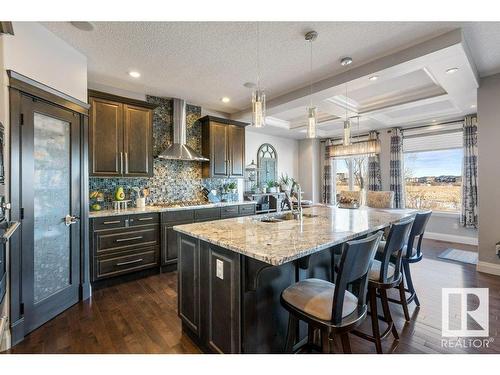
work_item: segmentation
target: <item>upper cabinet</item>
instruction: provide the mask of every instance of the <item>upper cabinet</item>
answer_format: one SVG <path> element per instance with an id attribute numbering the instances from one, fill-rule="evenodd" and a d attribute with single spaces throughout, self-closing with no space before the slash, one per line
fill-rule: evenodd
<path id="1" fill-rule="evenodd" d="M 89 95 L 90 110 L 89 143 L 89 155 L 90 159 L 89 170 L 91 176 L 122 177 L 145 177 L 153 175 L 152 139 L 152 122 L 154 105 L 144 102 L 90 90 Z"/>
<path id="2" fill-rule="evenodd" d="M 203 178 L 228 178 L 226 177 L 240 178 L 244 178 L 245 158 L 245 129 L 246 123 L 210 116 L 206 116 L 200 119 L 202 126 L 202 155 L 210 160 L 203 163 L 202 174 Z"/>

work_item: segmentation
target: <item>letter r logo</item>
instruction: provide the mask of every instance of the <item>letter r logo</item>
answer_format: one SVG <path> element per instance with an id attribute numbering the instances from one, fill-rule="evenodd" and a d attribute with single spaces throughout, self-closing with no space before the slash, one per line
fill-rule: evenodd
<path id="1" fill-rule="evenodd" d="M 488 288 L 442 288 L 442 337 L 489 337 L 489 292 Z"/>

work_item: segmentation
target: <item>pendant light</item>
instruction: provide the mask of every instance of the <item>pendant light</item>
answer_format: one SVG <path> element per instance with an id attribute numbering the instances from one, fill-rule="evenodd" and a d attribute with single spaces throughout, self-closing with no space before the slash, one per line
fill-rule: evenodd
<path id="1" fill-rule="evenodd" d="M 259 24 L 257 21 L 257 85 L 252 93 L 252 125 L 256 128 L 260 128 L 265 126 L 266 106 L 265 92 L 260 86 L 260 31 Z"/>
<path id="2" fill-rule="evenodd" d="M 307 109 L 307 138 L 316 138 L 317 116 L 317 107 L 313 106 L 313 84 L 312 80 L 313 60 L 313 41 L 317 39 L 318 35 L 317 31 L 310 31 L 305 34 L 305 40 L 309 41 L 310 47 L 310 105 Z"/>
<path id="3" fill-rule="evenodd" d="M 350 120 L 348 116 L 347 97 L 347 84 L 346 82 L 345 91 L 345 99 L 344 97 L 345 105 L 345 117 L 344 126 L 343 145 L 348 147 L 351 143 L 351 124 Z"/>

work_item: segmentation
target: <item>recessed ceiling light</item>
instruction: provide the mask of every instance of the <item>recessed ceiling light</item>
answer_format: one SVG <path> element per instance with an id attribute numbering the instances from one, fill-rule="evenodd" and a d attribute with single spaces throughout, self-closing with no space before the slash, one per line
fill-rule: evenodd
<path id="1" fill-rule="evenodd" d="M 131 71 L 128 73 L 131 77 L 136 78 L 138 78 L 142 75 L 139 72 L 135 71 Z"/>
<path id="2" fill-rule="evenodd" d="M 376 75 L 369 77 L 369 80 L 372 81 L 376 81 L 379 77 Z"/>
<path id="3" fill-rule="evenodd" d="M 230 98 L 228 97 L 222 97 L 221 100 L 223 103 L 228 103 L 230 102 Z"/>
<path id="4" fill-rule="evenodd" d="M 456 67 L 452 67 L 454 68 L 450 68 L 446 70 L 447 75 L 448 74 L 452 74 L 458 71 L 460 69 Z"/>
<path id="5" fill-rule="evenodd" d="M 342 58 L 340 62 L 342 66 L 346 66 L 351 64 L 353 61 L 354 60 L 350 57 L 345 57 L 343 58 Z"/>
<path id="6" fill-rule="evenodd" d="M 475 104 L 473 104 L 469 107 L 473 109 L 477 107 L 477 105 Z"/>
<path id="7" fill-rule="evenodd" d="M 71 21 L 70 24 L 76 28 L 83 31 L 93 31 L 95 27 L 93 23 L 84 21 Z"/>
<path id="8" fill-rule="evenodd" d="M 434 123 L 438 120 L 433 119 L 432 122 Z"/>

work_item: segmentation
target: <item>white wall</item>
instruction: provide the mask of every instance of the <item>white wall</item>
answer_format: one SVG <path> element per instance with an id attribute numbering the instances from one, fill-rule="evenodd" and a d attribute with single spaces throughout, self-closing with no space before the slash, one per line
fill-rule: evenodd
<path id="1" fill-rule="evenodd" d="M 478 184 L 479 206 L 479 253 L 480 267 L 482 262 L 494 264 L 500 275 L 500 260 L 495 253 L 495 244 L 500 241 L 500 170 L 499 166 L 500 154 L 500 74 L 482 78 L 478 93 L 478 172 L 479 180 Z"/>
<path id="2" fill-rule="evenodd" d="M 87 61 L 86 57 L 38 23 L 34 22 L 13 22 L 14 36 L 4 36 L 4 61 L 5 69 L 10 69 L 58 90 L 83 102 L 87 102 Z"/>
<path id="3" fill-rule="evenodd" d="M 262 144 L 267 143 L 271 144 L 276 150 L 278 157 L 278 179 L 283 174 L 287 174 L 291 177 L 298 179 L 299 175 L 299 166 L 298 162 L 299 158 L 299 143 L 297 140 L 286 138 L 273 136 L 260 133 L 258 130 L 246 127 L 245 135 L 246 139 L 245 143 L 246 165 L 250 164 L 253 159 L 257 163 L 257 153 L 258 149 Z"/>
<path id="4" fill-rule="evenodd" d="M 298 164 L 299 168 L 298 180 L 304 193 L 303 198 L 311 201 L 314 203 L 319 203 L 322 201 L 321 196 L 321 180 L 322 182 L 321 173 L 321 167 L 323 164 L 322 160 L 324 157 L 324 152 L 322 153 L 319 139 L 304 139 L 299 141 L 299 152 L 298 154 L 299 160 Z"/>

